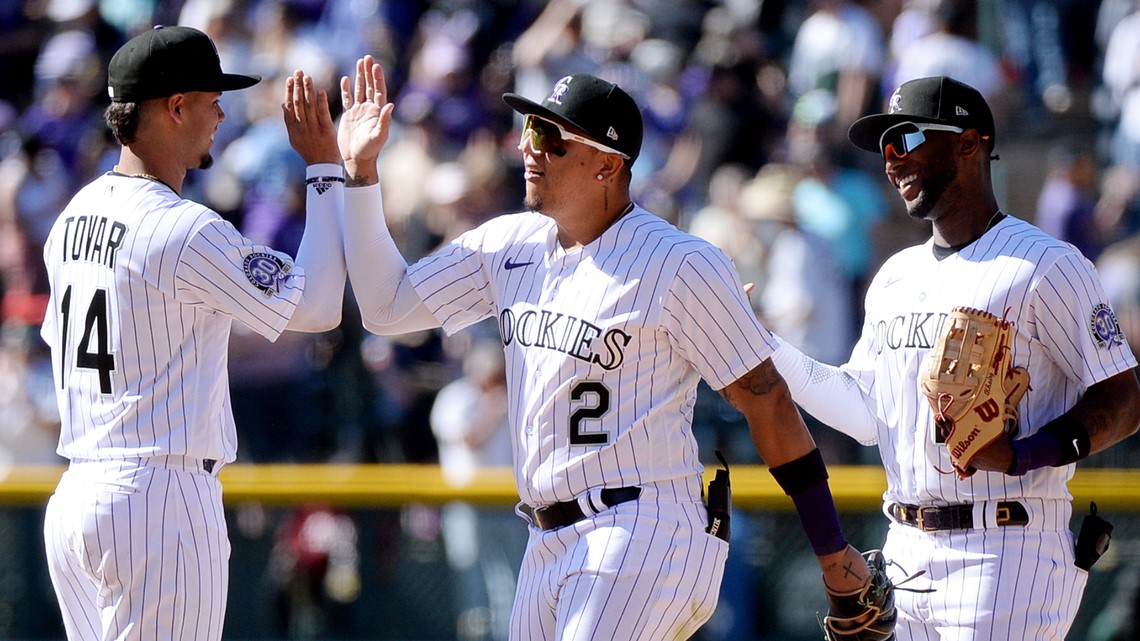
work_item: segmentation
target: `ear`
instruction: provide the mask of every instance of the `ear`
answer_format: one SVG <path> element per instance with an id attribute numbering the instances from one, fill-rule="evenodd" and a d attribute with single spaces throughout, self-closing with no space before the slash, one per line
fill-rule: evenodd
<path id="1" fill-rule="evenodd" d="M 988 152 L 980 133 L 974 129 L 970 129 L 959 135 L 959 149 L 961 154 L 965 156 L 970 156 L 976 154 L 984 154 L 988 159 Z"/>
<path id="2" fill-rule="evenodd" d="M 186 94 L 178 93 L 170 96 L 164 99 L 164 106 L 168 116 L 177 122 L 181 123 L 184 116 L 183 112 L 186 106 Z"/>
<path id="3" fill-rule="evenodd" d="M 603 159 L 601 166 L 598 170 L 597 175 L 600 176 L 599 180 L 608 181 L 618 174 L 621 170 L 625 162 L 621 157 L 614 154 L 605 153 L 601 155 Z"/>

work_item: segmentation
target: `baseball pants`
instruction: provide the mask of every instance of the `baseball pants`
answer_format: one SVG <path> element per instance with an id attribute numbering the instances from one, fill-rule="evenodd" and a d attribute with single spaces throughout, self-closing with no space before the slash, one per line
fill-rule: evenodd
<path id="1" fill-rule="evenodd" d="M 902 587 L 933 588 L 934 592 L 920 593 L 896 590 L 896 603 L 899 613 L 896 631 L 898 641 L 986 641 L 996 639 L 1015 641 L 1063 641 L 1076 616 L 1089 575 L 1074 565 L 1074 539 L 1067 523 L 1072 508 L 1066 501 L 1020 500 L 1029 510 L 1029 525 L 976 527 L 972 529 L 926 532 L 894 521 L 890 525 L 883 555 L 898 565 L 888 568 L 888 576 L 897 583 L 917 570 L 925 573 Z M 985 512 L 987 504 L 978 504 L 977 509 Z"/>
<path id="2" fill-rule="evenodd" d="M 221 639 L 228 585 L 229 544 L 223 510 L 221 485 L 215 475 L 200 469 L 200 462 L 178 456 L 126 461 L 72 462 L 49 501 L 45 516 L 45 542 L 49 572 L 62 612 L 69 641 L 197 640 L 214 641 Z"/>
<path id="3" fill-rule="evenodd" d="M 716 608 L 729 544 L 706 533 L 706 509 L 700 501 L 666 501 L 644 498 L 613 507 L 575 524 L 546 532 L 532 526 L 522 564 L 511 621 L 511 639 L 519 641 L 538 639 L 565 641 L 609 640 L 651 641 L 687 639 L 710 618 Z"/>

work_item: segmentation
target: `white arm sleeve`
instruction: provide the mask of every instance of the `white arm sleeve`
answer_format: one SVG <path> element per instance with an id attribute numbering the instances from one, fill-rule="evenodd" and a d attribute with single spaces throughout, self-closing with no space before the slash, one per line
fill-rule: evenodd
<path id="1" fill-rule="evenodd" d="M 402 334 L 425 329 L 440 327 L 440 323 L 423 303 L 407 275 L 407 264 L 388 230 L 384 216 L 379 184 L 372 186 L 347 189 L 345 197 L 345 251 L 348 273 L 361 314 L 363 325 L 370 332 L 382 335 Z"/>
<path id="2" fill-rule="evenodd" d="M 840 368 L 814 360 L 789 343 L 777 337 L 779 346 L 771 357 L 774 364 L 787 384 L 794 400 L 813 416 L 834 429 L 848 435 L 864 445 L 871 445 L 877 442 L 878 424 L 872 398 L 863 392 L 855 378 Z"/>
<path id="3" fill-rule="evenodd" d="M 331 330 L 340 324 L 346 277 L 345 261 L 340 228 L 340 220 L 344 206 L 344 181 L 342 168 L 336 164 L 318 163 L 306 168 L 306 209 L 305 228 L 295 262 L 305 275 L 302 297 L 290 318 L 287 329 L 299 331 L 317 332 Z"/>

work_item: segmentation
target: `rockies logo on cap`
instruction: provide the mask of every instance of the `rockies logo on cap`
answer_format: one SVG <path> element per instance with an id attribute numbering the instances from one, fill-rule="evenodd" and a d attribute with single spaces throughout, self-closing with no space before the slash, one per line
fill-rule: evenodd
<path id="1" fill-rule="evenodd" d="M 540 104 L 515 93 L 505 93 L 502 98 L 512 109 L 524 115 L 532 115 L 561 125 L 570 130 L 578 130 L 591 139 L 629 156 L 631 164 L 636 159 L 640 151 L 643 135 L 643 122 L 640 110 L 631 96 L 615 84 L 588 73 L 580 73 L 560 78 L 554 85 L 549 95 Z"/>

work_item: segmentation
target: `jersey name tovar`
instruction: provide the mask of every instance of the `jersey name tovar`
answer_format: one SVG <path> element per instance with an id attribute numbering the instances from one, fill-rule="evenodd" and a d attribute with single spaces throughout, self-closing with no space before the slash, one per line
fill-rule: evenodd
<path id="1" fill-rule="evenodd" d="M 111 220 L 104 216 L 92 216 L 82 215 L 67 217 L 64 221 L 64 227 L 61 246 L 63 262 L 84 261 L 101 265 L 111 270 L 115 268 L 116 257 L 128 229 L 124 223 Z"/>
<path id="2" fill-rule="evenodd" d="M 633 337 L 621 329 L 615 328 L 606 330 L 596 325 L 570 315 L 547 310 L 521 309 L 517 307 L 503 309 L 499 317 L 500 332 L 505 347 L 517 341 L 520 346 L 550 349 L 596 365 L 607 371 L 619 368 L 625 359 L 624 351 Z M 599 345 L 595 348 L 595 341 L 600 338 Z"/>

